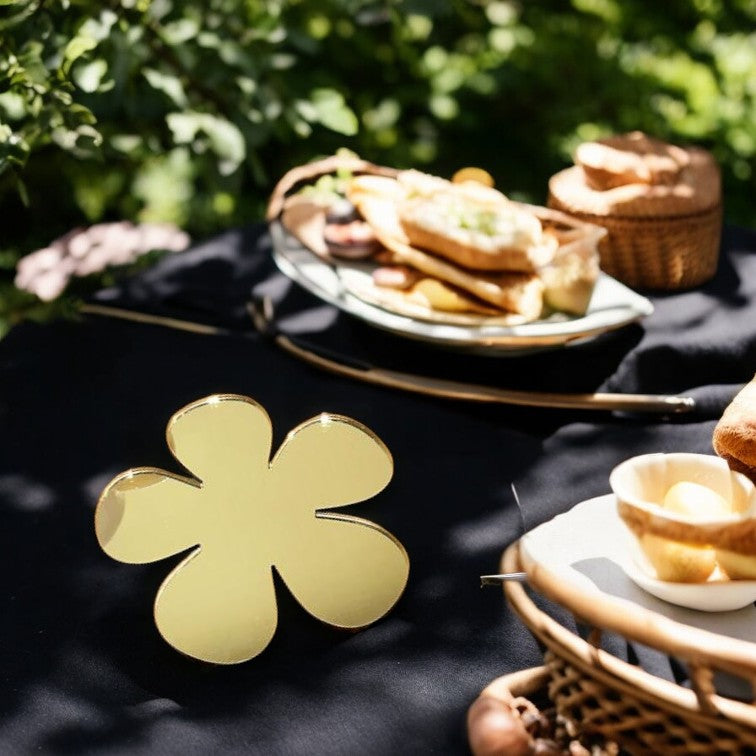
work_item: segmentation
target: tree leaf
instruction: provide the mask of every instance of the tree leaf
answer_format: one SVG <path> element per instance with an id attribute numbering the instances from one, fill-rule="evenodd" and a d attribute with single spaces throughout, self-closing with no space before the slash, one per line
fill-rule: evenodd
<path id="1" fill-rule="evenodd" d="M 318 122 L 332 130 L 345 135 L 351 136 L 357 133 L 359 125 L 356 115 L 346 103 L 343 96 L 336 90 L 328 88 L 322 88 L 311 91 L 311 102 L 315 110 Z"/>
<path id="2" fill-rule="evenodd" d="M 207 113 L 188 112 L 184 113 L 170 113 L 166 118 L 169 127 L 177 144 L 183 144 L 192 142 L 200 131 L 206 135 L 210 147 L 219 159 L 218 167 L 221 175 L 228 175 L 234 172 L 243 161 L 246 155 L 246 147 L 243 135 L 236 125 L 224 118 Z"/>
<path id="3" fill-rule="evenodd" d="M 183 18 L 166 24 L 162 30 L 162 37 L 169 45 L 180 45 L 192 39 L 197 36 L 199 30 L 199 26 L 196 20 L 192 18 Z"/>
<path id="4" fill-rule="evenodd" d="M 152 68 L 145 68 L 142 73 L 152 87 L 157 90 L 162 92 L 171 100 L 173 104 L 180 108 L 186 107 L 188 100 L 182 82 L 177 76 L 165 73 Z"/>
<path id="5" fill-rule="evenodd" d="M 166 117 L 167 124 L 172 133 L 175 144 L 186 144 L 192 141 L 202 126 L 202 122 L 203 114 L 190 111 L 183 113 L 169 113 Z"/>
<path id="6" fill-rule="evenodd" d="M 63 58 L 68 67 L 77 59 L 97 46 L 96 40 L 86 36 L 76 36 L 69 41 L 66 46 L 63 53 Z"/>
<path id="7" fill-rule="evenodd" d="M 246 154 L 246 146 L 241 132 L 235 124 L 223 118 L 206 115 L 203 127 L 209 138 L 211 147 L 215 153 L 220 158 L 219 169 L 221 175 L 229 175 L 243 162 Z"/>
<path id="8" fill-rule="evenodd" d="M 88 93 L 92 93 L 98 90 L 107 71 L 107 62 L 101 58 L 76 66 L 72 73 L 72 78 L 79 88 Z"/>
<path id="9" fill-rule="evenodd" d="M 25 163 L 28 157 L 30 150 L 29 145 L 20 134 L 14 133 L 10 127 L 6 124 L 0 123 L 0 173 L 12 166 L 22 167 Z"/>
<path id="10" fill-rule="evenodd" d="M 95 18 L 88 18 L 81 27 L 79 31 L 80 36 L 90 38 L 98 42 L 102 41 L 108 37 L 112 28 L 119 18 L 112 10 L 106 8 Z"/>
<path id="11" fill-rule="evenodd" d="M 16 7 L 11 14 L 0 20 L 0 30 L 8 29 L 21 24 L 27 18 L 33 14 L 37 9 L 39 4 L 33 0 L 6 0 L 3 4 L 4 6 L 15 5 Z"/>

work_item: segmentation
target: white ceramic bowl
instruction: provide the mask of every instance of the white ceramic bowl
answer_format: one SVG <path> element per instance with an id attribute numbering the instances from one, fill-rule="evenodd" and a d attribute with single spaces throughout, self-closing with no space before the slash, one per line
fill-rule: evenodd
<path id="1" fill-rule="evenodd" d="M 686 453 L 655 453 L 630 458 L 616 467 L 610 475 L 610 485 L 617 499 L 619 514 L 631 530 L 639 536 L 648 533 L 678 541 L 701 545 L 711 545 L 744 554 L 756 556 L 756 487 L 746 476 L 730 470 L 725 460 L 713 455 Z M 733 514 L 695 520 L 661 507 L 666 493 L 673 484 L 684 481 L 692 482 L 708 487 L 732 504 Z"/>
<path id="2" fill-rule="evenodd" d="M 638 541 L 645 535 L 652 535 L 682 543 L 712 547 L 747 558 L 756 558 L 756 487 L 748 478 L 730 470 L 724 459 L 711 455 L 684 453 L 655 453 L 630 458 L 616 467 L 610 475 L 610 484 L 616 498 L 618 514 L 635 537 L 627 542 L 632 558 L 627 560 L 629 577 L 642 588 L 657 597 L 675 604 L 705 611 L 725 611 L 741 608 L 756 601 L 756 579 L 728 580 L 718 567 L 707 581 L 695 583 L 660 580 Z M 694 519 L 662 507 L 666 492 L 675 484 L 684 480 L 708 487 L 732 505 L 733 513 Z"/>

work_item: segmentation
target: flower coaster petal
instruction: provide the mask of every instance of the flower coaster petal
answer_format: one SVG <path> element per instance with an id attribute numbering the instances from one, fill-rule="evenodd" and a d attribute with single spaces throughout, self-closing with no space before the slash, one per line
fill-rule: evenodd
<path id="1" fill-rule="evenodd" d="M 127 563 L 149 563 L 178 553 L 198 544 L 202 535 L 195 526 L 194 519 L 201 503 L 199 487 L 196 481 L 179 477 L 155 468 L 136 468 L 118 476 L 111 481 L 100 496 L 95 513 L 95 531 L 101 548 L 111 557 Z"/>
<path id="2" fill-rule="evenodd" d="M 287 552 L 276 562 L 281 576 L 295 597 L 308 612 L 322 621 L 338 627 L 357 628 L 366 626 L 376 621 L 391 609 L 406 587 L 409 570 L 409 558 L 403 546 L 392 534 L 368 520 L 326 512 L 303 523 L 287 544 Z"/>
<path id="3" fill-rule="evenodd" d="M 297 508 L 303 507 L 309 512 L 326 507 L 339 507 L 365 500 L 380 492 L 390 481 L 393 471 L 393 460 L 388 449 L 372 431 L 352 419 L 336 415 L 322 414 L 299 426 L 290 432 L 271 463 L 272 478 L 278 491 L 278 498 Z"/>
<path id="4" fill-rule="evenodd" d="M 254 466 L 260 470 L 267 468 L 270 451 L 272 432 L 270 419 L 264 409 L 251 399 L 242 396 L 227 394 L 212 396 L 196 401 L 177 412 L 169 422 L 166 435 L 169 447 L 176 458 L 197 477 L 203 481 L 231 476 L 238 477 L 242 471 Z"/>
<path id="5" fill-rule="evenodd" d="M 248 660 L 260 653 L 271 641 L 277 625 L 277 610 L 271 569 L 258 564 L 255 570 L 241 569 L 234 560 L 221 559 L 200 550 L 176 567 L 161 586 L 156 597 L 154 611 L 157 627 L 167 642 L 181 652 L 198 659 L 218 664 L 234 664 Z"/>

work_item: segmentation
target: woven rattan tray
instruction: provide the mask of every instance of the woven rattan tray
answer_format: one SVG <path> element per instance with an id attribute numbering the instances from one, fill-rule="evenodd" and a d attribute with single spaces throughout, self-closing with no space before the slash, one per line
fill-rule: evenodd
<path id="1" fill-rule="evenodd" d="M 598 734 L 616 742 L 624 751 L 633 754 L 681 754 L 756 753 L 756 707 L 753 701 L 734 700 L 716 692 L 713 683 L 714 673 L 720 670 L 748 681 L 752 695 L 756 681 L 756 645 L 684 625 L 628 601 L 582 591 L 536 563 L 526 570 L 531 588 L 569 610 L 582 625 L 591 628 L 586 640 L 564 627 L 535 605 L 524 585 L 509 582 L 504 587 L 507 600 L 544 649 L 545 667 L 521 674 L 531 689 L 544 683 L 549 698 L 560 714 L 576 723 L 584 734 Z M 690 688 L 658 678 L 600 648 L 603 633 L 610 632 L 673 656 L 688 668 Z M 504 551 L 501 568 L 505 572 L 523 571 L 517 542 Z"/>

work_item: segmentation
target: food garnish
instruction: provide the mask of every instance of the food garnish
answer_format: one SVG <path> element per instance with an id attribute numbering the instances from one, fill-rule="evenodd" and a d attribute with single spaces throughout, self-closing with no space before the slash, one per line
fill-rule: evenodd
<path id="1" fill-rule="evenodd" d="M 493 178 L 490 173 L 479 167 L 465 167 L 455 172 L 451 180 L 456 184 L 470 181 L 482 184 L 486 186 L 493 187 L 495 183 Z"/>

